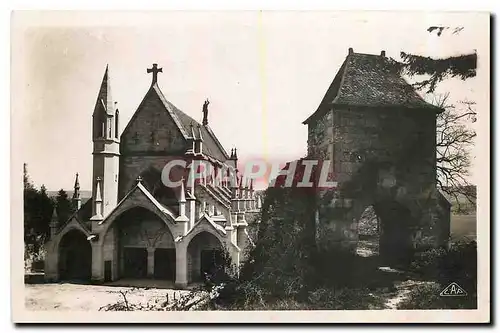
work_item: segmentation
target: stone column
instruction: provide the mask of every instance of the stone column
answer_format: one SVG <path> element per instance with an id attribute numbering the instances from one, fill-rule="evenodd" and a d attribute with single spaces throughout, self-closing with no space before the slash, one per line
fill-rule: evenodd
<path id="1" fill-rule="evenodd" d="M 91 244 L 92 246 L 92 280 L 95 282 L 102 282 L 104 279 L 104 273 L 103 250 L 103 245 L 98 242 L 96 242 Z"/>
<path id="2" fill-rule="evenodd" d="M 176 271 L 175 286 L 178 288 L 184 288 L 188 285 L 187 276 L 187 271 L 188 267 L 187 262 L 187 245 L 183 242 L 177 244 L 176 251 Z"/>
<path id="3" fill-rule="evenodd" d="M 148 247 L 147 250 L 148 253 L 147 258 L 147 275 L 148 277 L 153 278 L 154 276 L 154 256 L 155 248 L 151 247 Z"/>
<path id="4" fill-rule="evenodd" d="M 231 258 L 232 264 L 234 264 L 237 270 L 237 271 L 239 275 L 240 261 L 240 253 L 239 249 L 232 245 L 231 242 L 231 237 L 227 237 L 226 240 L 226 247 L 228 251 Z M 237 234 L 236 230 L 233 230 L 233 235 Z"/>
<path id="5" fill-rule="evenodd" d="M 58 274 L 58 263 L 59 257 L 58 249 L 54 246 L 54 241 L 51 240 L 48 249 L 44 263 L 44 273 L 45 271 L 44 277 L 45 281 L 49 282 L 53 282 L 57 281 L 59 277 Z"/>

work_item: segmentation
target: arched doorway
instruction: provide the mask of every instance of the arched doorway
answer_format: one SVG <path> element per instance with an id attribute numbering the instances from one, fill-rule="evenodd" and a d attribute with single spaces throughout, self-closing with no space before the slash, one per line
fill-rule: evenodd
<path id="1" fill-rule="evenodd" d="M 119 264 L 119 277 L 136 279 L 147 278 L 175 281 L 175 276 L 176 265 L 175 245 L 172 233 L 167 225 L 159 216 L 147 209 L 142 207 L 135 207 L 126 211 L 115 221 L 115 225 L 117 238 L 116 247 Z"/>
<path id="2" fill-rule="evenodd" d="M 220 269 L 221 269 L 224 262 L 224 254 L 222 244 L 216 236 L 208 232 L 204 231 L 193 237 L 189 244 L 187 249 L 188 259 L 188 282 L 201 282 L 208 276 L 215 274 Z"/>
<path id="3" fill-rule="evenodd" d="M 357 223 L 358 237 L 358 242 L 356 250 L 357 254 L 364 257 L 371 257 L 378 256 L 381 261 L 388 264 L 398 263 L 407 258 L 412 247 L 411 234 L 412 217 L 409 209 L 397 202 L 388 200 L 389 201 L 381 201 L 367 207 L 363 212 Z"/>
<path id="4" fill-rule="evenodd" d="M 374 206 L 370 205 L 362 213 L 357 225 L 358 233 L 358 242 L 356 252 L 359 256 L 366 257 L 370 257 L 379 255 L 380 251 L 380 234 L 381 232 L 380 219 L 377 215 Z"/>
<path id="5" fill-rule="evenodd" d="M 380 235 L 380 254 L 387 263 L 402 263 L 410 257 L 412 249 L 411 228 L 413 224 L 413 218 L 409 209 L 400 203 L 393 201 L 385 201 L 381 202 L 377 202 L 374 206 L 378 216 L 380 217 L 380 224 L 382 231 Z"/>
<path id="6" fill-rule="evenodd" d="M 89 281 L 91 277 L 92 257 L 92 248 L 84 233 L 78 230 L 74 229 L 63 235 L 59 245 L 59 268 L 58 266 L 60 280 L 85 281 Z"/>

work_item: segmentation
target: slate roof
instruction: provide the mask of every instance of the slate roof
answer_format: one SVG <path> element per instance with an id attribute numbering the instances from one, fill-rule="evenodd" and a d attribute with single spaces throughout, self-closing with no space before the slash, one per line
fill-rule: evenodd
<path id="1" fill-rule="evenodd" d="M 332 105 L 362 107 L 396 107 L 412 109 L 429 109 L 438 112 L 442 110 L 438 107 L 426 102 L 404 78 L 400 75 L 398 63 L 394 60 L 381 55 L 377 55 L 357 53 L 351 52 L 346 58 L 327 91 L 316 112 L 303 122 L 305 124 L 316 117 L 320 116 L 328 110 L 327 105 Z"/>
<path id="2" fill-rule="evenodd" d="M 191 124 L 193 127 L 196 138 L 199 138 L 199 132 L 198 127 L 200 128 L 203 141 L 202 149 L 203 153 L 216 159 L 224 163 L 229 157 L 221 144 L 211 129 L 208 125 L 204 126 L 182 111 L 166 99 L 157 84 L 155 84 L 150 88 L 155 91 L 167 110 L 171 114 L 174 119 L 174 121 L 177 125 L 186 139 L 192 137 Z"/>

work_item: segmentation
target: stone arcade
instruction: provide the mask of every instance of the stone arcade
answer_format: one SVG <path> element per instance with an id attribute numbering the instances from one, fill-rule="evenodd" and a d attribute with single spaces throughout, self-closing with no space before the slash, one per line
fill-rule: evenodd
<path id="1" fill-rule="evenodd" d="M 108 68 L 105 72 L 92 116 L 93 164 L 92 198 L 82 205 L 77 174 L 73 199 L 77 210 L 65 224 L 59 226 L 55 214 L 50 229 L 50 241 L 46 244 L 45 277 L 49 282 L 67 279 L 92 280 L 99 283 L 128 278 L 134 279 L 151 278 L 173 281 L 179 288 L 200 280 L 221 260 L 223 251 L 228 253 L 232 264 L 238 267 L 244 259 L 245 248 L 252 243 L 248 230 L 255 225 L 261 203 L 251 184 L 238 177 L 236 148 L 228 155 L 208 124 L 208 100 L 203 104 L 203 122 L 200 124 L 166 100 L 157 83 L 157 74 L 163 71 L 155 64 L 146 71 L 153 74 L 151 86 L 128 124 L 119 136 L 119 112 L 113 99 Z M 202 161 L 211 165 L 217 174 L 203 173 L 201 178 L 187 177 L 185 168 L 171 169 L 171 180 L 178 182 L 178 187 L 167 187 L 162 180 L 162 171 L 167 162 L 179 158 L 187 162 Z"/>

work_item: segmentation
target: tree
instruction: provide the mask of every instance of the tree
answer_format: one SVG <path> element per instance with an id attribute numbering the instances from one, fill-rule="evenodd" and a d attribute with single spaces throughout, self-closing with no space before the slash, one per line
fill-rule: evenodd
<path id="1" fill-rule="evenodd" d="M 459 213 L 463 211 L 461 196 L 471 203 L 475 205 L 476 193 L 475 189 L 466 178 L 469 174 L 469 169 L 471 164 L 470 149 L 476 136 L 476 132 L 467 126 L 467 122 L 476 122 L 476 112 L 474 108 L 475 103 L 470 101 L 462 101 L 458 107 L 453 104 L 449 103 L 449 93 L 442 95 L 438 95 L 434 97 L 434 103 L 445 110 L 437 116 L 437 140 L 436 144 L 437 148 L 436 166 L 437 176 L 437 185 L 441 190 L 454 198 L 457 204 Z"/>
<path id="2" fill-rule="evenodd" d="M 405 74 L 410 76 L 421 75 L 426 75 L 430 77 L 414 84 L 419 90 L 427 87 L 427 93 L 431 93 L 435 91 L 437 84 L 447 78 L 459 77 L 462 81 L 476 76 L 477 62 L 477 52 L 442 58 L 433 58 L 426 56 L 401 52 L 400 55 L 402 59 L 400 70 Z M 441 36 L 442 33 L 451 27 L 439 26 L 441 27 L 431 26 L 427 30 L 430 34 L 437 30 L 437 36 Z M 463 27 L 455 27 L 452 34 L 459 34 Z"/>
<path id="3" fill-rule="evenodd" d="M 459 197 L 463 196 L 470 202 L 475 204 L 476 194 L 475 188 L 469 184 L 467 178 L 471 164 L 469 149 L 477 133 L 467 126 L 467 122 L 475 122 L 477 115 L 474 101 L 462 101 L 459 108 L 449 102 L 449 93 L 434 98 L 434 104 L 440 106 L 444 111 L 437 115 L 437 160 L 437 185 L 440 190 L 455 198 L 459 205 L 457 210 L 461 210 Z M 423 75 L 427 78 L 417 82 L 413 85 L 418 89 L 427 88 L 427 93 L 433 93 L 440 82 L 448 78 L 457 78 L 465 80 L 476 76 L 477 62 L 477 52 L 436 59 L 426 56 L 401 52 L 402 62 L 398 64 L 402 73 L 410 76 Z M 461 27 L 452 28 L 445 26 L 431 26 L 426 30 L 430 33 L 436 32 L 437 36 L 441 36 L 443 32 L 452 29 L 452 34 L 458 34 L 465 28 Z"/>
<path id="4" fill-rule="evenodd" d="M 69 200 L 67 192 L 62 189 L 60 189 L 56 198 L 57 211 L 58 221 L 60 225 L 66 222 L 69 218 L 72 213 L 73 209 L 71 201 Z"/>
<path id="5" fill-rule="evenodd" d="M 33 189 L 34 187 L 32 183 L 28 174 L 27 168 L 27 164 L 25 162 L 23 165 L 23 181 L 24 189 Z"/>
<path id="6" fill-rule="evenodd" d="M 27 254 L 37 254 L 49 235 L 50 229 L 50 222 L 54 205 L 53 201 L 48 197 L 45 186 L 41 186 L 40 190 L 37 190 L 31 182 L 27 170 L 26 164 L 24 164 L 24 193 L 23 197 L 24 201 L 24 240 Z"/>
<path id="7" fill-rule="evenodd" d="M 431 93 L 435 91 L 437 84 L 447 78 L 459 77 L 462 81 L 476 76 L 477 60 L 477 54 L 475 53 L 449 57 L 447 58 L 435 59 L 428 57 L 401 52 L 400 56 L 404 62 L 402 67 L 403 73 L 411 76 L 420 75 L 427 75 L 430 77 L 416 83 L 413 85 L 419 89 L 427 88 L 427 93 Z"/>

